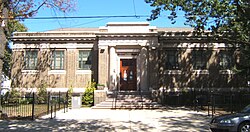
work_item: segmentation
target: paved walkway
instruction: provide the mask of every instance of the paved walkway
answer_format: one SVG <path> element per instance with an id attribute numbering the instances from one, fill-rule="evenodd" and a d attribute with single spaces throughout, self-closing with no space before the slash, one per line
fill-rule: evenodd
<path id="1" fill-rule="evenodd" d="M 209 117 L 204 113 L 187 110 L 183 108 L 178 109 L 146 110 L 95 110 L 88 108 L 84 108 L 80 109 L 74 109 L 64 113 L 60 111 L 56 113 L 56 119 L 50 119 L 50 115 L 47 115 L 41 118 L 34 121 L 30 121 L 28 120 L 24 121 L 22 120 L 0 121 L 0 131 L 96 131 L 122 131 L 126 132 L 147 131 L 151 132 L 152 131 L 160 132 L 161 131 L 192 131 L 202 132 L 209 131 L 209 121 L 212 117 Z"/>

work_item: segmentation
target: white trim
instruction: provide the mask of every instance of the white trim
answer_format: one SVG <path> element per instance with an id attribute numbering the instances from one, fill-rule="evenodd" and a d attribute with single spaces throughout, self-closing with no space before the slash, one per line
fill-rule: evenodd
<path id="1" fill-rule="evenodd" d="M 209 74 L 209 71 L 207 70 L 194 70 L 192 71 L 196 74 Z"/>
<path id="2" fill-rule="evenodd" d="M 66 88 L 60 87 L 62 88 L 46 88 L 47 92 L 66 92 L 70 89 L 68 88 Z M 25 92 L 37 92 L 38 88 L 15 88 L 15 89 Z M 81 88 L 73 88 L 73 93 L 83 93 L 85 90 L 85 88 L 83 87 Z"/>
<path id="3" fill-rule="evenodd" d="M 231 70 L 227 70 L 229 69 L 225 70 L 219 70 L 219 74 L 233 74 L 235 73 Z"/>
<path id="4" fill-rule="evenodd" d="M 90 70 L 76 70 L 76 74 L 92 74 L 92 71 Z"/>
<path id="5" fill-rule="evenodd" d="M 182 71 L 180 70 L 167 70 L 163 72 L 165 73 L 163 74 L 169 74 L 167 75 L 174 74 L 182 74 Z"/>
<path id="6" fill-rule="evenodd" d="M 70 89 L 68 88 L 46 88 L 47 90 L 47 92 L 66 92 Z"/>
<path id="7" fill-rule="evenodd" d="M 172 42 L 170 43 L 162 41 L 161 43 L 161 47 L 166 48 L 191 48 L 189 49 L 198 48 L 211 48 L 215 49 L 222 48 L 232 48 L 235 46 L 231 44 L 219 43 L 207 43 L 203 44 L 199 43 L 178 43 Z"/>
<path id="8" fill-rule="evenodd" d="M 168 70 L 164 71 L 164 74 L 170 75 L 171 74 L 182 74 L 182 71 L 180 70 Z M 207 70 L 194 70 L 192 71 L 196 74 L 209 74 L 209 71 Z M 219 74 L 233 74 L 235 73 L 231 70 L 219 70 Z"/>
<path id="9" fill-rule="evenodd" d="M 81 48 L 93 48 L 93 45 L 95 44 L 91 43 L 85 43 L 79 44 L 75 43 L 59 44 L 61 43 L 55 44 L 46 44 L 42 43 L 44 44 L 14 44 L 12 47 L 12 48 L 17 50 L 18 49 L 32 48 L 35 49 L 43 49 L 58 48 L 74 49 Z"/>
<path id="10" fill-rule="evenodd" d="M 133 48 L 135 49 L 116 49 L 116 53 L 117 51 L 118 53 L 122 52 L 129 53 L 127 52 L 132 53 L 138 53 L 142 50 L 141 49 L 137 49 Z"/>
<path id="11" fill-rule="evenodd" d="M 36 74 L 40 72 L 37 70 L 22 70 L 21 72 L 24 74 Z"/>
<path id="12" fill-rule="evenodd" d="M 120 59 L 137 59 L 138 55 L 134 56 L 133 56 L 130 54 L 123 55 L 119 54 L 118 55 Z"/>
<path id="13" fill-rule="evenodd" d="M 47 72 L 49 73 L 47 74 L 66 74 L 66 70 L 51 70 Z"/>

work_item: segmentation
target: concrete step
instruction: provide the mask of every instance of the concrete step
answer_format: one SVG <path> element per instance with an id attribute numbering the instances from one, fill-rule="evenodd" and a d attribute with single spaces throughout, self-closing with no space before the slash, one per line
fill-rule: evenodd
<path id="1" fill-rule="evenodd" d="M 118 99 L 112 98 L 108 98 L 104 101 L 109 102 L 114 102 L 112 101 L 120 102 L 124 101 L 129 102 L 152 102 L 152 100 L 145 98 L 140 99 L 142 98 L 123 98 L 125 99 L 117 98 Z"/>
<path id="2" fill-rule="evenodd" d="M 151 92 L 145 92 L 131 91 L 118 91 L 120 92 L 114 91 L 108 91 L 107 94 L 108 97 L 111 98 L 120 97 L 129 98 L 140 97 L 144 97 L 151 98 Z"/>
<path id="3" fill-rule="evenodd" d="M 129 106 L 136 105 L 144 105 L 148 106 L 152 105 L 150 106 L 155 105 L 155 106 L 160 104 L 156 103 L 157 102 L 102 102 L 102 103 L 95 105 L 98 106 L 109 106 L 118 105 L 116 106 L 121 105 L 131 105 Z"/>
<path id="4" fill-rule="evenodd" d="M 118 91 L 120 92 L 114 91 L 109 91 L 108 90 L 107 95 L 108 98 L 104 101 L 91 108 L 94 109 L 158 109 L 163 107 L 156 102 L 153 102 L 151 99 L 151 93 L 149 92 L 128 91 Z"/>
<path id="5" fill-rule="evenodd" d="M 92 107 L 92 109 L 159 109 L 164 107 L 162 106 L 157 104 L 157 105 L 148 104 L 134 105 L 122 105 L 115 104 L 111 105 L 97 105 Z"/>

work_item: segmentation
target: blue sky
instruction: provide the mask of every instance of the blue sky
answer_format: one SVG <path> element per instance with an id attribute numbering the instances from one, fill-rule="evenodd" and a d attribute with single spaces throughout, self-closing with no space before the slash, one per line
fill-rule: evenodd
<path id="1" fill-rule="evenodd" d="M 153 8 L 148 4 L 143 1 L 145 0 L 88 0 L 78 0 L 78 2 L 75 11 L 65 14 L 59 13 L 61 12 L 54 11 L 50 9 L 42 8 L 39 12 L 35 17 L 45 17 L 68 16 L 107 16 L 136 15 L 150 15 Z M 84 19 L 64 19 L 42 20 L 38 19 L 38 20 L 31 19 L 27 19 L 23 22 L 28 29 L 28 31 L 34 32 L 45 31 L 60 28 L 68 28 L 73 27 L 71 28 L 82 27 L 94 27 L 105 26 L 107 22 L 144 22 L 147 18 L 144 17 L 140 18 L 106 18 Z M 150 22 L 151 26 L 164 27 L 185 27 L 184 22 L 183 13 L 179 11 L 176 24 L 173 25 L 168 19 L 167 16 L 170 13 L 164 12 L 161 17 L 156 20 Z"/>

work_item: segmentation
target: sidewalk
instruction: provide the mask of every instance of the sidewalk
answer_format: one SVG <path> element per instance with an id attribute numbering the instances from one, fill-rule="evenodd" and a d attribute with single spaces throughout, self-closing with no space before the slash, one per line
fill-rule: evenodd
<path id="1" fill-rule="evenodd" d="M 90 108 L 84 108 L 80 109 L 74 109 L 67 112 L 63 114 L 63 110 L 56 113 L 56 119 L 50 119 L 50 115 L 47 115 L 41 118 L 34 121 L 25 121 L 21 120 L 9 121 L 0 121 L 0 131 L 120 131 L 128 132 L 145 131 L 154 131 L 158 132 L 163 131 L 194 131 L 201 132 L 209 131 L 209 126 L 208 126 L 210 119 L 205 113 L 198 112 L 183 109 L 179 110 L 173 110 L 169 109 L 163 110 L 94 110 Z"/>

